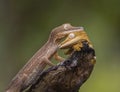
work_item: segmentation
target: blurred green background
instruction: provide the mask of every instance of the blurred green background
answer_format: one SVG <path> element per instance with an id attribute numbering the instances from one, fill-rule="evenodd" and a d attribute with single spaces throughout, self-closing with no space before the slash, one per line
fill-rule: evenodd
<path id="1" fill-rule="evenodd" d="M 80 92 L 120 92 L 120 51 L 119 52 L 120 43 L 119 38 L 120 40 L 120 0 L 0 0 L 0 92 L 3 92 L 4 90 L 7 86 L 10 81 L 23 66 L 38 49 L 47 41 L 50 31 L 55 27 L 60 25 L 64 23 L 70 23 L 74 26 L 83 26 L 88 34 L 91 40 L 94 45 L 95 51 L 96 49 L 97 62 L 93 71 L 92 74 L 88 80 L 81 88 Z"/>

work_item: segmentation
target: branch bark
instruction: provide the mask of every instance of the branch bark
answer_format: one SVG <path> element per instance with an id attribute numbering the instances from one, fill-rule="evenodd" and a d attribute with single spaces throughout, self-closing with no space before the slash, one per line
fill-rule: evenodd
<path id="1" fill-rule="evenodd" d="M 29 88 L 24 92 L 68 92 L 66 91 L 71 92 L 78 92 L 80 87 L 81 87 L 84 82 L 88 79 L 92 71 L 96 60 L 95 59 L 95 53 L 94 49 L 89 47 L 89 46 L 85 41 L 83 44 L 83 49 L 82 47 L 80 51 L 77 51 L 73 52 L 71 56 L 67 59 L 59 64 L 53 67 L 51 67 L 46 70 L 41 74 L 38 75 L 38 79 L 37 82 L 33 83 Z"/>

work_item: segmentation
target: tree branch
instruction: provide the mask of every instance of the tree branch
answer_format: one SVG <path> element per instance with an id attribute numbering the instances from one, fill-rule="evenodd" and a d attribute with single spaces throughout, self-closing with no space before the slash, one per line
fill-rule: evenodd
<path id="1" fill-rule="evenodd" d="M 53 67 L 51 67 L 44 71 L 42 74 L 38 75 L 38 79 L 37 82 L 32 84 L 31 87 L 30 86 L 26 92 L 68 92 L 66 91 L 71 92 L 78 92 L 79 89 L 82 85 L 89 77 L 93 69 L 95 62 L 95 54 L 94 49 L 89 47 L 87 43 L 84 42 L 83 45 L 83 49 L 82 47 L 80 51 L 77 51 L 73 52 L 73 54 L 67 59 L 63 62 L 62 62 L 59 64 Z"/>

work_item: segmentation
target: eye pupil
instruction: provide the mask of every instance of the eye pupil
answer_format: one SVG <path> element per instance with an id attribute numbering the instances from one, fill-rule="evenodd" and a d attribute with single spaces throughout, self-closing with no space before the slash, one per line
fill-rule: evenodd
<path id="1" fill-rule="evenodd" d="M 69 38 L 74 38 L 75 36 L 75 34 L 74 33 L 70 33 L 69 36 Z"/>

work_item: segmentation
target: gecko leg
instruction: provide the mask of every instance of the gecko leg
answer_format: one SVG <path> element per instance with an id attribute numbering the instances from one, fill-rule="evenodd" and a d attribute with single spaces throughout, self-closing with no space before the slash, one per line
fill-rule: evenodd
<path id="1" fill-rule="evenodd" d="M 58 55 L 57 51 L 54 55 L 54 57 L 57 61 L 61 62 L 65 60 L 65 59 Z"/>
<path id="2" fill-rule="evenodd" d="M 52 63 L 49 59 L 45 58 L 44 59 L 45 63 L 49 65 L 50 66 L 54 66 L 56 65 Z"/>

